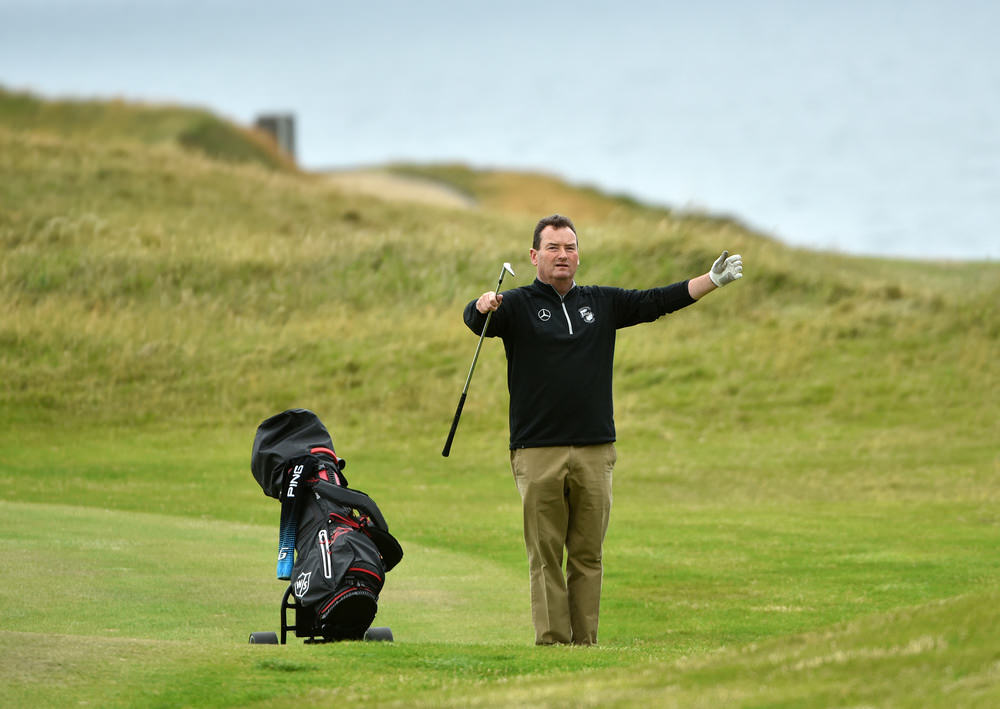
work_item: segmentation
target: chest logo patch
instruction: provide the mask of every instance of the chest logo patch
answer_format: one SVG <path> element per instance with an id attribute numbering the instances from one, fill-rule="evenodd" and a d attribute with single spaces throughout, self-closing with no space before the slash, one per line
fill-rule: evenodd
<path id="1" fill-rule="evenodd" d="M 584 322 L 589 324 L 594 322 L 596 318 L 593 312 L 590 308 L 585 306 L 580 308 L 578 310 Z"/>
<path id="2" fill-rule="evenodd" d="M 545 322 L 549 321 L 551 317 L 551 313 L 548 309 L 542 308 L 537 313 L 538 317 L 541 321 Z"/>

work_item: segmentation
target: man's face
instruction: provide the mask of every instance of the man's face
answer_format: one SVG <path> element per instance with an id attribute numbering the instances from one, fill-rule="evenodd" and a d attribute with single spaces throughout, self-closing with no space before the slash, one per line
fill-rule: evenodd
<path id="1" fill-rule="evenodd" d="M 576 234 L 569 227 L 555 228 L 547 225 L 540 234 L 539 248 L 530 250 L 531 263 L 536 267 L 538 280 L 555 286 L 571 286 L 579 264 Z"/>

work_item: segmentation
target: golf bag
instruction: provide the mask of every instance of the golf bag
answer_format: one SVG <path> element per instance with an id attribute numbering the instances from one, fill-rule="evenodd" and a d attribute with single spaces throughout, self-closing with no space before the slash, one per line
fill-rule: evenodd
<path id="1" fill-rule="evenodd" d="M 374 501 L 365 494 L 349 488 L 343 472 L 346 462 L 336 454 L 328 431 L 313 411 L 292 409 L 262 421 L 255 435 L 251 463 L 252 473 L 266 495 L 281 501 L 277 578 L 291 581 L 296 611 L 296 635 L 334 640 L 361 639 L 376 615 L 378 599 L 386 574 L 401 560 L 403 552 Z"/>

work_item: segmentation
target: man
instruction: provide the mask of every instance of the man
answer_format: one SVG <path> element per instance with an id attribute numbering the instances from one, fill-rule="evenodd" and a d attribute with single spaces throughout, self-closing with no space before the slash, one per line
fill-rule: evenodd
<path id="1" fill-rule="evenodd" d="M 616 329 L 656 319 L 691 304 L 713 290 L 742 277 L 742 257 L 724 251 L 708 273 L 667 287 L 642 290 L 577 285 L 574 279 L 579 263 L 577 231 L 569 218 L 556 214 L 538 221 L 529 255 L 537 273 L 533 284 L 502 293 L 486 292 L 465 307 L 465 323 L 479 336 L 490 311 L 494 311 L 486 335 L 503 338 L 508 365 L 510 446 L 512 471 L 523 503 L 524 537 L 529 563 L 532 614 L 536 645 L 569 643 L 596 644 L 602 576 L 602 549 L 612 501 L 612 471 L 616 460 L 612 397 L 612 372 Z M 564 547 L 568 555 L 565 576 L 562 569 Z"/>

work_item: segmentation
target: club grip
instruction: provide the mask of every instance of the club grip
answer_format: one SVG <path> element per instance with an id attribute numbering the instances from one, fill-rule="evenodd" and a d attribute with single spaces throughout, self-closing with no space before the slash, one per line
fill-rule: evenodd
<path id="1" fill-rule="evenodd" d="M 460 398 L 452 424 L 444 447 L 442 453 L 442 457 L 448 457 L 450 452 L 459 421 L 467 396 L 467 392 L 463 392 Z"/>

